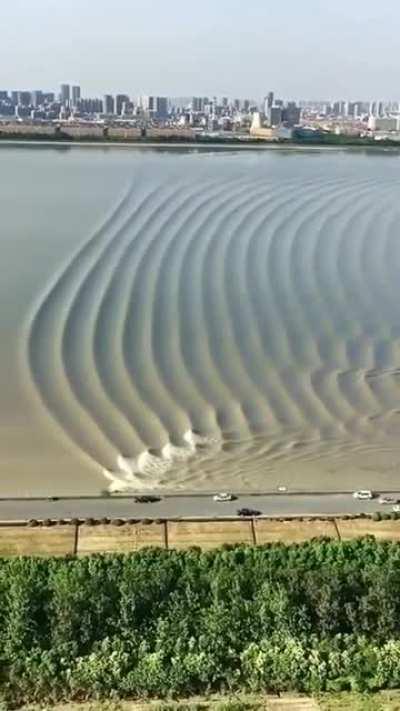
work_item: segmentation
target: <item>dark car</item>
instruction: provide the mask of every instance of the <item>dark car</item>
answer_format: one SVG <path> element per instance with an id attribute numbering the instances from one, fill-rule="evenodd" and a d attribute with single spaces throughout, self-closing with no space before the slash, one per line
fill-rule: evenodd
<path id="1" fill-rule="evenodd" d="M 156 496 L 148 495 L 141 495 L 134 497 L 134 499 L 135 503 L 156 503 L 162 500 L 161 499 L 161 498 Z"/>
<path id="2" fill-rule="evenodd" d="M 237 511 L 237 515 L 239 516 L 246 517 L 251 517 L 260 516 L 261 512 L 258 510 L 247 508 L 242 508 Z"/>

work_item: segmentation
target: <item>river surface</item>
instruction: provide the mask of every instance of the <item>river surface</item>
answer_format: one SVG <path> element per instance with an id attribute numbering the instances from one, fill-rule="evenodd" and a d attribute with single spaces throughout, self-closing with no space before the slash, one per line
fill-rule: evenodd
<path id="1" fill-rule="evenodd" d="M 399 488 L 400 476 L 400 158 L 398 153 L 371 151 L 210 151 L 2 145 L 0 151 L 1 282 L 0 297 L 0 496 L 74 495 L 143 489 L 268 491 L 284 485 L 289 490 L 343 491 L 358 487 Z"/>

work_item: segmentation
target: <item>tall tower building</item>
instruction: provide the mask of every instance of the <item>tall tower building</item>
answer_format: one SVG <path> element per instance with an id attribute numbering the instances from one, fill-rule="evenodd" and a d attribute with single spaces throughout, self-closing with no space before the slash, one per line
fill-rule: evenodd
<path id="1" fill-rule="evenodd" d="M 81 98 L 81 90 L 80 86 L 76 85 L 72 87 L 72 107 L 76 108 Z"/>
<path id="2" fill-rule="evenodd" d="M 201 97 L 192 97 L 191 103 L 190 106 L 192 111 L 195 112 L 199 112 L 203 111 L 204 104 L 203 102 L 203 98 Z"/>
<path id="3" fill-rule="evenodd" d="M 17 94 L 17 101 L 18 105 L 23 106 L 29 106 L 31 103 L 31 92 L 27 91 L 19 91 Z"/>
<path id="4" fill-rule="evenodd" d="M 44 99 L 43 92 L 40 90 L 34 90 L 31 95 L 32 97 L 32 105 L 36 108 L 40 106 L 43 103 Z"/>
<path id="5" fill-rule="evenodd" d="M 168 114 L 168 101 L 166 97 L 146 96 L 141 96 L 139 102 L 141 108 L 144 112 L 148 114 L 149 118 L 155 118 L 159 119 L 166 118 Z"/>
<path id="6" fill-rule="evenodd" d="M 60 99 L 61 103 L 65 106 L 69 105 L 70 99 L 71 98 L 70 91 L 70 85 L 68 84 L 62 84 L 60 88 Z"/>
<path id="7" fill-rule="evenodd" d="M 103 102 L 103 113 L 108 114 L 114 114 L 114 97 L 111 95 L 104 95 Z"/>
<path id="8" fill-rule="evenodd" d="M 129 98 L 127 95 L 119 94 L 116 97 L 116 111 L 117 115 L 121 115 L 122 114 L 123 106 L 124 104 L 128 104 L 129 102 Z"/>
<path id="9" fill-rule="evenodd" d="M 272 109 L 274 105 L 274 94 L 273 92 L 269 92 L 267 96 L 265 98 L 264 107 L 264 111 L 267 121 L 269 125 L 272 125 Z"/>

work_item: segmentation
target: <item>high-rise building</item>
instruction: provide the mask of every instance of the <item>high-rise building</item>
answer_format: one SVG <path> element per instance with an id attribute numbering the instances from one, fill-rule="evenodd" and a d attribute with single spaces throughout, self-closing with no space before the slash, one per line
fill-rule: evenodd
<path id="1" fill-rule="evenodd" d="M 275 127 L 279 126 L 282 122 L 282 111 L 281 107 L 275 106 L 273 106 L 269 108 L 269 113 L 267 118 L 270 126 Z"/>
<path id="2" fill-rule="evenodd" d="M 272 113 L 272 109 L 274 105 L 274 94 L 273 92 L 269 92 L 267 96 L 265 97 L 264 106 L 264 111 L 267 121 L 267 122 L 270 126 L 274 125 L 278 125 L 281 121 L 277 122 L 278 121 L 273 122 Z M 276 119 L 276 116 L 273 118 Z"/>
<path id="3" fill-rule="evenodd" d="M 293 103 L 291 103 L 282 110 L 282 123 L 284 123 L 287 128 L 292 128 L 300 123 L 301 109 Z"/>
<path id="4" fill-rule="evenodd" d="M 5 100 L 7 101 L 0 101 L 0 115 L 3 116 L 14 116 L 15 114 L 15 107 L 11 104 L 9 100 Z"/>
<path id="5" fill-rule="evenodd" d="M 7 101 L 9 97 L 8 96 L 8 91 L 4 90 L 0 90 L 0 101 Z"/>
<path id="6" fill-rule="evenodd" d="M 31 103 L 31 92 L 27 91 L 21 91 L 17 92 L 17 104 L 20 106 L 29 106 Z"/>
<path id="7" fill-rule="evenodd" d="M 134 112 L 134 105 L 133 101 L 129 100 L 122 103 L 122 115 L 123 117 L 128 116 L 132 116 Z"/>
<path id="8" fill-rule="evenodd" d="M 295 102 L 289 102 L 286 107 L 282 111 L 282 121 L 286 127 L 291 128 L 299 124 L 300 123 L 301 109 L 297 106 Z"/>
<path id="9" fill-rule="evenodd" d="M 60 99 L 61 103 L 65 106 L 69 105 L 70 99 L 71 98 L 70 93 L 70 85 L 68 84 L 62 84 L 60 88 Z"/>
<path id="10" fill-rule="evenodd" d="M 194 112 L 202 112 L 204 109 L 204 99 L 201 97 L 192 97 L 190 105 L 191 110 Z"/>
<path id="11" fill-rule="evenodd" d="M 15 109 L 15 114 L 18 118 L 22 118 L 21 119 L 30 117 L 30 114 L 31 110 L 28 105 L 18 105 Z"/>
<path id="12" fill-rule="evenodd" d="M 81 90 L 80 86 L 76 85 L 72 86 L 72 107 L 76 108 L 81 98 Z"/>
<path id="13" fill-rule="evenodd" d="M 34 90 L 32 93 L 32 105 L 36 108 L 42 105 L 43 103 L 43 92 L 40 90 Z"/>
<path id="14" fill-rule="evenodd" d="M 347 106 L 347 102 L 340 100 L 342 101 L 336 101 L 333 105 L 333 114 L 336 116 L 345 116 L 346 114 Z"/>
<path id="15" fill-rule="evenodd" d="M 108 114 L 114 114 L 114 97 L 111 95 L 104 95 L 103 102 L 103 113 Z"/>
<path id="16" fill-rule="evenodd" d="M 116 112 L 117 116 L 122 114 L 123 106 L 124 104 L 128 104 L 129 102 L 129 96 L 121 94 L 116 95 L 116 102 L 115 100 L 116 108 Z"/>
<path id="17" fill-rule="evenodd" d="M 165 97 L 157 97 L 157 113 L 158 117 L 162 118 L 166 118 L 168 115 L 168 99 Z"/>
<path id="18" fill-rule="evenodd" d="M 19 92 L 17 91 L 12 91 L 11 94 L 11 101 L 14 106 L 17 106 L 18 104 L 18 98 Z"/>
<path id="19" fill-rule="evenodd" d="M 140 105 L 143 111 L 151 118 L 162 119 L 168 117 L 168 101 L 166 97 L 146 96 L 141 96 L 140 99 Z"/>

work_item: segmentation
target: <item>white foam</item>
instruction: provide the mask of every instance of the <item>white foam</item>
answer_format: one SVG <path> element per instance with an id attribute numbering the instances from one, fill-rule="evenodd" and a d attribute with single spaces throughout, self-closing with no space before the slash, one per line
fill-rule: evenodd
<path id="1" fill-rule="evenodd" d="M 117 493 L 128 490 L 132 488 L 134 483 L 132 478 L 131 480 L 121 477 L 120 472 L 116 472 L 103 468 L 103 474 L 110 482 L 108 489 L 110 493 Z"/>
<path id="2" fill-rule="evenodd" d="M 183 435 L 183 439 L 195 450 L 197 445 L 210 445 L 210 446 L 221 442 L 219 439 L 215 437 L 205 436 L 191 430 L 187 430 Z"/>
<path id="3" fill-rule="evenodd" d="M 186 461 L 195 454 L 195 449 L 189 446 L 180 447 L 173 445 L 169 442 L 162 448 L 162 456 L 168 461 L 172 463 L 175 462 Z"/>
<path id="4" fill-rule="evenodd" d="M 137 460 L 138 469 L 140 473 L 152 476 L 164 474 L 171 467 L 171 462 L 167 460 L 152 454 L 148 450 L 140 454 Z"/>
<path id="5" fill-rule="evenodd" d="M 117 470 L 103 469 L 103 474 L 111 483 L 109 487 L 110 492 L 142 488 L 154 488 L 159 485 L 163 476 L 175 466 L 184 463 L 197 456 L 204 457 L 218 452 L 222 445 L 222 440 L 215 437 L 201 435 L 188 429 L 183 436 L 184 444 L 180 447 L 169 442 L 163 446 L 160 457 L 147 450 L 140 453 L 137 458 L 126 457 L 120 454 L 117 458 Z"/>
<path id="6" fill-rule="evenodd" d="M 120 454 L 117 458 L 117 465 L 119 470 L 124 473 L 129 477 L 132 477 L 134 473 L 137 473 L 138 471 L 137 465 L 135 459 L 126 458 Z"/>

